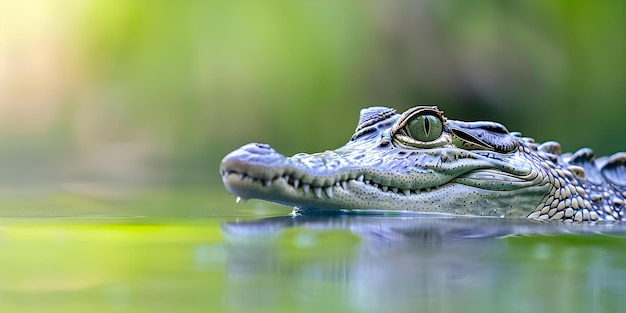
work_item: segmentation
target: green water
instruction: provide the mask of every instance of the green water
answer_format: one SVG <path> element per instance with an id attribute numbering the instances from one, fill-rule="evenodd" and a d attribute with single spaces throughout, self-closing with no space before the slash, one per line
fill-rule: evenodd
<path id="1" fill-rule="evenodd" d="M 178 216 L 136 216 L 118 217 L 101 215 L 52 217 L 40 216 L 13 216 L 0 218 L 0 312 L 390 312 L 620 312 L 626 305 L 626 240 L 619 226 L 594 228 L 520 222 L 500 219 L 453 219 L 428 216 L 344 216 L 290 217 L 286 208 L 252 201 L 236 205 L 230 197 L 227 202 L 197 201 L 181 202 Z M 148 202 L 134 202 L 139 211 L 147 211 Z M 102 206 L 117 206 L 123 204 L 114 202 Z M 602 234 L 589 233 L 598 229 Z"/>

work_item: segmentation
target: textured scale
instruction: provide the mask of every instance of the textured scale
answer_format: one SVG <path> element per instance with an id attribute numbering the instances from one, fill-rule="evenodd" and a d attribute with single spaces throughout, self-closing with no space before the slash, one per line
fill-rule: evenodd
<path id="1" fill-rule="evenodd" d="M 583 148 L 571 154 L 560 155 L 560 146 L 555 142 L 550 142 L 539 147 L 539 151 L 544 153 L 544 161 L 550 160 L 549 168 L 543 172 L 559 182 L 552 186 L 542 201 L 528 217 L 543 219 L 558 219 L 576 221 L 591 221 L 604 220 L 608 221 L 623 220 L 624 213 L 623 205 L 626 194 L 626 182 L 624 178 L 626 173 L 626 154 L 618 153 L 608 158 L 606 162 L 596 162 L 593 151 L 588 148 Z M 562 216 L 559 212 L 563 212 Z"/>
<path id="2" fill-rule="evenodd" d="M 576 222 L 623 221 L 626 192 L 626 153 L 620 152 L 608 157 L 596 158 L 591 148 L 584 148 L 572 153 L 562 153 L 560 145 L 553 140 L 538 145 L 532 138 L 522 137 L 520 133 L 510 133 L 503 125 L 493 122 L 466 122 L 447 119 L 436 107 L 414 107 L 399 115 L 393 108 L 377 107 L 362 109 L 354 135 L 346 144 L 338 149 L 314 154 L 300 153 L 287 158 L 264 144 L 248 144 L 227 155 L 222 162 L 220 170 L 226 188 L 240 199 L 258 198 L 293 206 L 300 210 L 387 210 L 410 211 L 558 220 Z M 428 142 L 418 141 L 406 127 L 410 121 L 427 114 L 429 121 L 440 124 L 441 135 L 428 138 Z"/>

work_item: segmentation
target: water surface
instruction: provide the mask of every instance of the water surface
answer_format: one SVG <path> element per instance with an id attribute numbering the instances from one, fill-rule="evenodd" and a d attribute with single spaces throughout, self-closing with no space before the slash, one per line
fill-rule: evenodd
<path id="1" fill-rule="evenodd" d="M 217 214 L 153 217 L 82 216 L 78 217 L 0 217 L 0 312 L 9 312 L 383 312 L 619 312 L 626 306 L 626 238 L 622 226 L 585 226 L 560 223 L 539 223 L 522 220 L 403 215 L 360 215 L 293 217 L 286 214 L 285 209 L 253 203 L 223 208 Z"/>

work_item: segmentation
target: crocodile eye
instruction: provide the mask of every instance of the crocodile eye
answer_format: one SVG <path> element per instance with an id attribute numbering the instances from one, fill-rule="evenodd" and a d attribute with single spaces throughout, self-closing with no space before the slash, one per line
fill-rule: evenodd
<path id="1" fill-rule="evenodd" d="M 404 112 L 393 125 L 390 133 L 393 144 L 398 147 L 405 149 L 426 149 L 453 146 L 452 141 L 445 118 L 442 111 L 433 106 L 418 106 Z"/>
<path id="2" fill-rule="evenodd" d="M 417 115 L 411 118 L 406 125 L 408 135 L 417 140 L 423 142 L 430 142 L 435 140 L 439 138 L 443 131 L 443 124 L 440 118 L 433 115 L 426 114 L 422 115 Z"/>

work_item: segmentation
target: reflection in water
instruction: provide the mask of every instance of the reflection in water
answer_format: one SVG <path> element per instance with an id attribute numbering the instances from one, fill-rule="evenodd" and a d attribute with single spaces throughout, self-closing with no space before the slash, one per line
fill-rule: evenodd
<path id="1" fill-rule="evenodd" d="M 402 216 L 345 215 L 341 216 L 311 216 L 277 217 L 245 222 L 223 224 L 222 229 L 229 244 L 227 259 L 228 303 L 241 309 L 275 306 L 286 301 L 295 301 L 300 305 L 314 305 L 322 298 L 325 306 L 347 311 L 396 312 L 421 310 L 451 312 L 481 310 L 510 311 L 511 307 L 518 311 L 544 310 L 578 312 L 594 310 L 611 310 L 625 306 L 624 293 L 626 256 L 620 252 L 626 241 L 620 234 L 626 232 L 621 225 L 584 225 L 561 223 L 544 223 L 513 219 L 444 217 L 440 216 Z"/>

